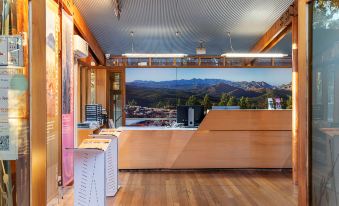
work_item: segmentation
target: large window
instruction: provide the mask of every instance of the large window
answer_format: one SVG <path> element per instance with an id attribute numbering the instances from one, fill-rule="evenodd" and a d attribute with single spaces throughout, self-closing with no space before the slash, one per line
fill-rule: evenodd
<path id="1" fill-rule="evenodd" d="M 181 105 L 203 105 L 206 110 L 212 108 L 212 106 L 238 106 L 242 109 L 267 109 L 268 98 L 282 102 L 282 109 L 291 109 L 291 69 L 237 69 L 193 68 L 164 68 L 154 69 L 130 68 L 126 70 L 126 125 L 167 125 L 176 120 L 176 106 Z"/>

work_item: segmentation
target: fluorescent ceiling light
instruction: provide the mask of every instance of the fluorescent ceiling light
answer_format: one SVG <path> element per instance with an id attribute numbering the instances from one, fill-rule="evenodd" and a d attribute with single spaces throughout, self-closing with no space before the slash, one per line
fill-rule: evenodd
<path id="1" fill-rule="evenodd" d="M 180 58 L 188 56 L 187 54 L 173 53 L 126 53 L 121 55 L 130 58 Z"/>
<path id="2" fill-rule="evenodd" d="M 278 58 L 287 57 L 288 55 L 289 54 L 273 53 L 226 53 L 221 55 L 222 56 L 232 58 Z"/>

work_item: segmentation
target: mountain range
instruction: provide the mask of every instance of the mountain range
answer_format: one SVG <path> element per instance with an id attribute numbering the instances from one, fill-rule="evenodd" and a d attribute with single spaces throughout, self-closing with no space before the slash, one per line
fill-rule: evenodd
<path id="1" fill-rule="evenodd" d="M 262 105 L 267 101 L 267 97 L 280 97 L 286 100 L 291 96 L 290 84 L 287 84 L 279 86 L 274 86 L 262 81 L 260 82 L 252 81 L 248 82 L 246 81 L 236 82 L 219 79 L 193 79 L 189 80 L 184 80 L 162 81 L 158 82 L 152 81 L 141 81 L 139 80 L 126 83 L 126 92 L 127 102 L 134 100 L 141 106 L 146 106 L 150 107 L 155 105 L 160 102 L 167 102 L 172 105 L 175 105 L 178 99 L 184 102 L 192 95 L 196 96 L 201 101 L 207 93 L 211 101 L 215 103 L 218 103 L 222 94 L 226 93 L 237 98 L 247 97 Z"/>
<path id="2" fill-rule="evenodd" d="M 240 81 L 238 82 L 220 79 L 199 79 L 195 78 L 193 79 L 187 80 L 183 79 L 179 80 L 161 81 L 158 82 L 154 81 L 150 81 L 136 80 L 132 82 L 127 82 L 126 85 L 129 86 L 137 87 L 152 88 L 159 88 L 174 89 L 172 88 L 181 89 L 192 89 L 212 86 L 220 84 L 226 84 L 233 87 L 240 88 L 245 90 L 249 90 L 254 91 L 262 89 L 276 89 L 281 88 L 279 85 L 279 87 L 271 85 L 263 81 Z M 283 85 L 285 89 L 287 84 Z"/>

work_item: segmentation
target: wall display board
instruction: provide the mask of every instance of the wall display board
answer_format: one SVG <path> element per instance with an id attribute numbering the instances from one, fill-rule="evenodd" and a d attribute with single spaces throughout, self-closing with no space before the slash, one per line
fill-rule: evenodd
<path id="1" fill-rule="evenodd" d="M 63 186 L 67 185 L 71 183 L 73 179 L 73 152 L 65 149 L 74 147 L 74 95 L 73 91 L 74 85 L 73 55 L 73 18 L 64 11 L 62 13 L 62 172 Z"/>
<path id="2" fill-rule="evenodd" d="M 20 121 L 21 118 L 25 118 L 27 115 L 26 105 L 27 91 L 27 87 L 28 83 L 23 73 L 23 68 L 0 67 L 0 160 L 18 160 L 18 137 L 20 134 L 20 128 L 22 128 L 22 121 Z"/>
<path id="3" fill-rule="evenodd" d="M 58 190 L 58 186 L 57 182 L 58 178 L 58 155 L 59 122 L 59 56 L 59 39 L 60 21 L 58 13 L 58 5 L 52 0 L 47 0 L 46 17 L 46 62 L 47 66 L 46 70 L 47 90 L 47 181 L 47 199 L 49 200 L 57 194 Z"/>

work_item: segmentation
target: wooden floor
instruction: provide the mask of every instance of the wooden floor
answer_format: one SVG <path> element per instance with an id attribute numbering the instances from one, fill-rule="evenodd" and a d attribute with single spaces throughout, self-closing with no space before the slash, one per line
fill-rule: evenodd
<path id="1" fill-rule="evenodd" d="M 133 172 L 120 172 L 121 188 L 115 198 L 108 198 L 108 205 L 139 206 L 164 206 L 169 205 L 173 206 L 186 205 L 199 205 L 203 206 L 212 205 L 235 205 L 244 206 L 248 205 L 289 206 L 297 205 L 297 187 L 292 185 L 291 177 L 291 173 L 287 172 L 273 171 L 216 171 L 210 172 L 196 171 L 176 172 L 172 171 L 166 172 L 143 171 Z M 73 199 L 71 191 L 60 205 L 73 205 Z"/>

